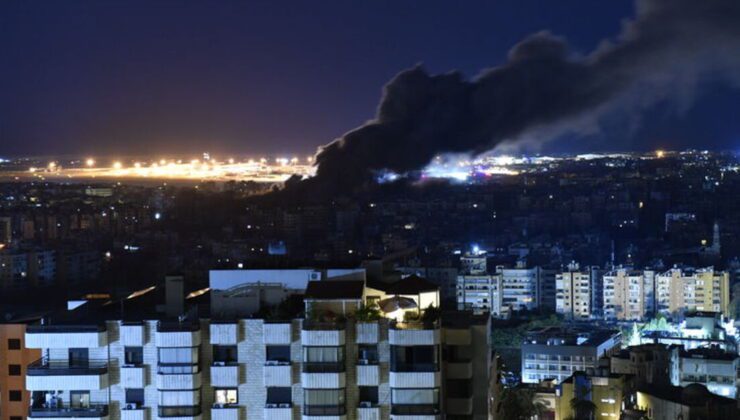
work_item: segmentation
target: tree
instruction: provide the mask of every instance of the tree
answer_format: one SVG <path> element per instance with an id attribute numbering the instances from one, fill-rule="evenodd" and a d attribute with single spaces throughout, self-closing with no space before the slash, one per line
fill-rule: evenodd
<path id="1" fill-rule="evenodd" d="M 499 410 L 500 418 L 508 420 L 529 420 L 536 416 L 542 415 L 547 410 L 547 406 L 541 399 L 537 397 L 535 390 L 528 388 L 505 388 L 502 393 L 501 401 L 501 405 Z"/>
<path id="2" fill-rule="evenodd" d="M 576 385 L 574 389 L 574 398 L 570 402 L 570 406 L 574 413 L 575 419 L 582 420 L 593 420 L 597 406 L 589 399 L 587 399 L 589 391 L 585 386 Z"/>

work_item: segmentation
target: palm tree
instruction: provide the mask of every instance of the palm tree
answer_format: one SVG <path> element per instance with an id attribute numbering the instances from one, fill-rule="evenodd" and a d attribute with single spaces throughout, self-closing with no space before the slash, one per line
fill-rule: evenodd
<path id="1" fill-rule="evenodd" d="M 502 393 L 500 410 L 499 413 L 501 419 L 512 420 L 529 420 L 543 414 L 547 409 L 546 405 L 536 394 L 535 390 L 528 388 L 505 388 Z"/>

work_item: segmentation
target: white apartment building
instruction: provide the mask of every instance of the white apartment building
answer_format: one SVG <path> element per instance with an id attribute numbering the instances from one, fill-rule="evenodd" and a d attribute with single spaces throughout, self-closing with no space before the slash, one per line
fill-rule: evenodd
<path id="1" fill-rule="evenodd" d="M 421 278 L 406 284 L 392 284 L 389 289 L 403 290 L 403 295 L 385 295 L 383 291 L 367 288 L 362 280 L 336 280 L 308 281 L 304 298 L 310 318 L 268 319 L 232 317 L 213 319 L 184 316 L 155 319 L 130 314 L 123 320 L 108 317 L 118 304 L 84 308 L 89 302 L 66 314 L 67 321 L 27 327 L 26 347 L 41 349 L 43 358 L 28 367 L 27 386 L 33 397 L 29 415 L 33 419 L 170 420 L 235 420 L 239 419 L 368 420 L 374 419 L 433 420 L 456 416 L 482 420 L 488 417 L 490 357 L 487 338 L 489 318 L 460 313 L 438 319 L 427 317 L 421 308 L 407 309 L 420 320 L 399 322 L 391 318 L 352 319 L 361 305 L 377 298 L 420 303 L 434 297 Z M 156 293 L 149 289 L 131 295 L 121 305 L 130 305 L 129 301 Z M 166 307 L 185 311 L 168 290 Z M 80 311 L 81 318 L 71 316 Z"/>
<path id="2" fill-rule="evenodd" d="M 573 263 L 568 266 L 568 271 L 563 272 L 556 274 L 556 312 L 562 314 L 571 319 L 589 319 L 592 315 L 592 280 L 590 271 L 580 271 L 578 264 Z"/>
<path id="3" fill-rule="evenodd" d="M 655 272 L 651 270 L 634 270 L 621 267 L 606 273 L 603 277 L 603 300 L 604 304 L 603 311 L 605 318 L 611 320 L 641 320 L 654 313 L 655 281 Z"/>
<path id="4" fill-rule="evenodd" d="M 735 398 L 737 393 L 738 368 L 740 359 L 737 354 L 730 353 L 715 349 L 702 348 L 680 352 L 680 385 L 685 386 L 695 383 L 699 383 L 707 387 L 710 392 L 725 397 Z"/>
<path id="5" fill-rule="evenodd" d="M 459 275 L 457 283 L 457 296 L 458 310 L 470 310 L 477 314 L 488 313 L 495 317 L 501 316 L 503 312 L 502 303 L 503 294 L 502 291 L 502 276 L 498 275 Z"/>

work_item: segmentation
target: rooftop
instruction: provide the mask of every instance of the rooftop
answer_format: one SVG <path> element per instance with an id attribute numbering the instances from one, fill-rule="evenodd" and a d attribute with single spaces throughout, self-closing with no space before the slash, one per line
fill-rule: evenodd
<path id="1" fill-rule="evenodd" d="M 326 300 L 339 300 L 346 299 L 357 300 L 362 299 L 365 285 L 363 280 L 326 280 L 324 281 L 310 281 L 306 290 L 305 299 Z"/>

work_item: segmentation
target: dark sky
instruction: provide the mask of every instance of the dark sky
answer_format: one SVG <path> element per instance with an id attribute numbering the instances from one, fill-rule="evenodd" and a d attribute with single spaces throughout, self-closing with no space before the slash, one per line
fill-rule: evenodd
<path id="1" fill-rule="evenodd" d="M 580 51 L 587 53 L 602 40 L 619 32 L 621 20 L 633 14 L 632 1 L 559 0 L 415 1 L 156 1 L 8 1 L 0 2 L 0 155 L 94 154 L 185 154 L 202 152 L 251 154 L 274 153 L 308 153 L 373 117 L 383 84 L 399 71 L 420 62 L 432 73 L 459 69 L 471 78 L 484 68 L 502 64 L 510 47 L 529 33 L 547 29 L 566 38 Z M 703 147 L 740 149 L 740 94 L 719 86 L 708 86 L 692 108 L 680 116 L 657 107 L 648 113 L 645 124 L 632 139 L 616 138 L 580 140 L 562 139 L 546 149 L 558 151 L 583 151 L 587 149 L 618 149 Z"/>

